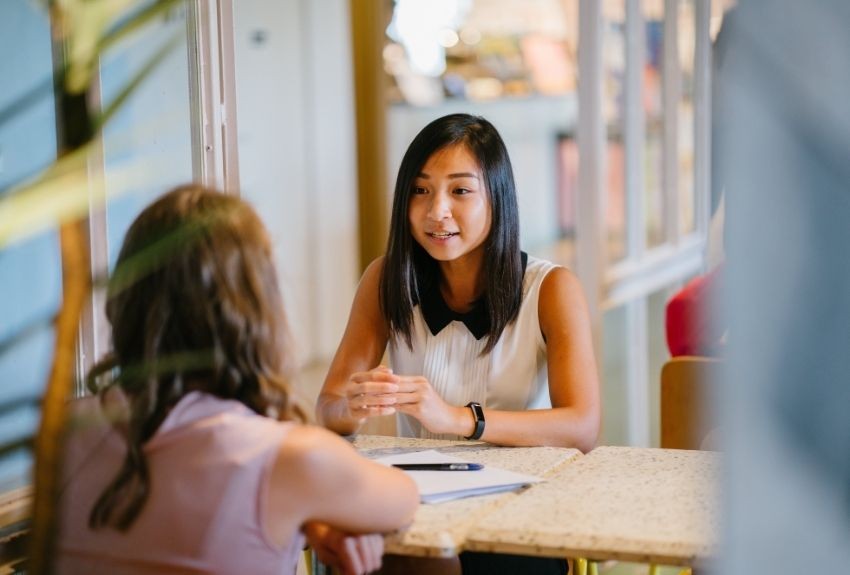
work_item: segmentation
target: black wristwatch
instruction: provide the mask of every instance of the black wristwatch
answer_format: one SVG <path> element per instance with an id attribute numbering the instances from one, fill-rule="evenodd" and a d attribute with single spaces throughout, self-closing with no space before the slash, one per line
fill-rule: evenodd
<path id="1" fill-rule="evenodd" d="M 469 440 L 477 440 L 483 435 L 485 424 L 485 419 L 483 409 L 479 402 L 470 402 L 465 406 L 471 409 L 475 422 L 475 427 L 473 433 L 469 436 L 464 437 Z"/>

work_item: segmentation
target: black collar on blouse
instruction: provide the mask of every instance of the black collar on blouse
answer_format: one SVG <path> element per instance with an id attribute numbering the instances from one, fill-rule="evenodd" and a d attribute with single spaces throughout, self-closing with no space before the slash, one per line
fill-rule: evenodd
<path id="1" fill-rule="evenodd" d="M 423 289 L 420 303 L 423 317 L 431 332 L 435 336 L 453 321 L 462 321 L 477 340 L 483 338 L 490 331 L 490 319 L 487 307 L 486 294 L 474 302 L 471 310 L 466 313 L 458 313 L 451 309 L 446 303 L 440 291 L 438 281 L 433 281 Z M 523 276 L 526 268 L 528 256 L 526 252 L 521 252 L 521 260 Z"/>

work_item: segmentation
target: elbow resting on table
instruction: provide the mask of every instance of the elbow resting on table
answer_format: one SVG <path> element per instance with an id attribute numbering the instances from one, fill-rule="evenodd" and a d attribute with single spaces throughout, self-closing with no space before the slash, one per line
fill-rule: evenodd
<path id="1" fill-rule="evenodd" d="M 577 448 L 584 453 L 591 451 L 596 445 L 600 429 L 601 419 L 598 409 L 587 412 L 574 412 L 574 416 L 570 425 L 571 431 L 566 439 L 565 446 Z"/>
<path id="2" fill-rule="evenodd" d="M 597 410 L 587 410 L 568 407 L 551 408 L 545 425 L 529 427 L 521 445 L 545 446 L 550 447 L 573 448 L 586 453 L 592 450 L 596 445 L 600 427 L 600 416 Z"/>
<path id="3" fill-rule="evenodd" d="M 577 439 L 579 440 L 575 442 L 574 447 L 580 451 L 585 454 L 591 451 L 596 445 L 598 433 L 588 433 L 585 438 L 584 436 Z"/>
<path id="4" fill-rule="evenodd" d="M 401 512 L 403 517 L 400 523 L 404 528 L 412 523 L 420 502 L 419 490 L 414 480 L 408 475 L 404 473 L 403 477 L 406 484 L 406 494 L 403 505 L 398 506 Z"/>
<path id="5" fill-rule="evenodd" d="M 581 443 L 577 448 L 581 450 L 583 453 L 587 453 L 595 448 L 598 440 L 601 422 L 601 418 L 598 414 L 589 418 L 588 429 L 585 434 Z"/>

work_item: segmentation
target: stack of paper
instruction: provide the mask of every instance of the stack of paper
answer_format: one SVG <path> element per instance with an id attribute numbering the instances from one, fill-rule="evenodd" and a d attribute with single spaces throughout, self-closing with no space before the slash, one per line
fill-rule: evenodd
<path id="1" fill-rule="evenodd" d="M 406 471 L 415 481 L 419 489 L 421 503 L 437 503 L 471 496 L 488 494 L 517 489 L 523 486 L 542 481 L 539 477 L 509 471 L 485 465 L 483 469 L 471 471 Z M 391 455 L 374 460 L 387 465 L 402 464 L 440 463 L 461 463 L 469 461 L 432 450 Z"/>

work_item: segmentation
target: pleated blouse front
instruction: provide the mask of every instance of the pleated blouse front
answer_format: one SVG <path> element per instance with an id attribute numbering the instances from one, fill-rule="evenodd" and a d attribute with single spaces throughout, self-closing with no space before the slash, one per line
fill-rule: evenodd
<path id="1" fill-rule="evenodd" d="M 436 391 L 448 404 L 460 406 L 476 400 L 486 408 L 516 411 L 551 407 L 548 386 L 546 347 L 539 324 L 538 307 L 540 287 L 547 274 L 557 266 L 545 260 L 529 257 L 524 274 L 522 302 L 517 319 L 506 327 L 492 351 L 482 357 L 481 352 L 486 344 L 487 337 L 477 339 L 462 320 L 451 321 L 435 335 L 430 330 L 419 305 L 414 308 L 412 342 L 411 350 L 401 338 L 392 338 L 389 348 L 390 362 L 395 373 L 406 375 L 424 375 Z M 398 413 L 397 431 L 400 436 L 409 437 L 456 439 L 458 437 L 430 433 L 415 418 Z"/>

